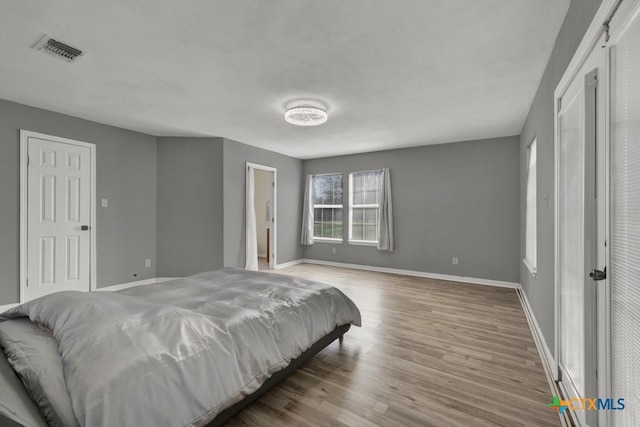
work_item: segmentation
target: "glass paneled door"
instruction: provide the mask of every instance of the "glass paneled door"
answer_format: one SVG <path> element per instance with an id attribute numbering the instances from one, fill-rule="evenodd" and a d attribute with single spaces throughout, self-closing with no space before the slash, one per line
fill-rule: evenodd
<path id="1" fill-rule="evenodd" d="M 556 294 L 557 328 L 556 358 L 558 366 L 558 376 L 566 399 L 597 396 L 597 282 L 592 280 L 593 270 L 604 269 L 606 231 L 604 224 L 606 194 L 598 194 L 605 179 L 604 169 L 597 164 L 605 159 L 598 152 L 604 153 L 604 108 L 599 107 L 598 100 L 604 98 L 604 85 L 598 82 L 605 74 L 605 58 L 604 49 L 596 48 L 587 59 L 559 99 L 557 114 L 556 165 L 557 200 L 556 211 Z M 597 426 L 597 412 L 578 409 L 572 413 L 581 425 Z"/>

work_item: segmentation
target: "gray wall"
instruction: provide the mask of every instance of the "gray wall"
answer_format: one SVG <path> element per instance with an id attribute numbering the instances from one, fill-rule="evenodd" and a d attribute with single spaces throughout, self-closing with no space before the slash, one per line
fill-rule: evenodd
<path id="1" fill-rule="evenodd" d="M 557 39 L 537 92 L 520 136 L 520 225 L 521 244 L 520 251 L 520 281 L 526 293 L 550 350 L 554 352 L 554 186 L 554 104 L 553 93 L 599 6 L 602 0 L 573 0 Z M 524 257 L 525 249 L 526 172 L 527 168 L 527 145 L 537 137 L 537 189 L 538 193 L 537 206 L 537 275 L 534 279 L 521 261 Z"/>
<path id="2" fill-rule="evenodd" d="M 373 247 L 315 242 L 314 246 L 304 246 L 304 257 L 315 259 L 487 279 L 515 282 L 519 280 L 518 257 L 520 241 L 519 232 L 519 138 L 514 136 L 501 138 L 427 146 L 305 161 L 305 174 L 340 172 L 345 174 L 345 194 L 347 194 L 349 172 L 377 169 L 385 167 L 390 168 L 392 183 L 396 250 L 392 253 L 378 251 Z M 451 259 L 459 256 L 459 265 L 453 265 Z M 345 243 L 348 237 L 345 211 Z M 336 254 L 331 253 L 335 246 Z"/>
<path id="3" fill-rule="evenodd" d="M 0 100 L 0 305 L 18 302 L 19 296 L 19 133 L 22 129 L 79 140 L 96 144 L 97 202 L 104 198 L 109 199 L 109 207 L 97 207 L 97 283 L 99 287 L 156 277 L 156 141 L 154 137 L 15 103 Z M 143 267 L 146 258 L 153 260 L 151 269 Z"/>
<path id="4" fill-rule="evenodd" d="M 157 237 L 158 277 L 181 277 L 204 271 L 214 270 L 223 267 L 223 142 L 221 138 L 195 138 L 161 137 L 158 140 L 158 159 L 157 180 L 158 186 L 157 209 Z"/>
<path id="5" fill-rule="evenodd" d="M 224 266 L 245 267 L 245 163 L 249 162 L 277 168 L 277 263 L 280 264 L 302 258 L 302 249 L 300 245 L 300 232 L 303 183 L 303 161 L 274 152 L 250 146 L 224 138 Z"/>

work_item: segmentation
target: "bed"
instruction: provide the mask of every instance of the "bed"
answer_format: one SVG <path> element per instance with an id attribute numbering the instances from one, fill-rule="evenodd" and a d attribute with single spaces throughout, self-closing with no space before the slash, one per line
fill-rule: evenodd
<path id="1" fill-rule="evenodd" d="M 360 326 L 360 313 L 354 303 L 336 288 L 323 283 L 282 275 L 227 268 L 158 284 L 138 286 L 115 292 L 58 292 L 16 307 L 0 315 L 0 420 L 0 425 L 32 426 L 61 425 L 96 426 L 127 425 L 146 426 L 219 426 L 333 341 L 341 338 L 351 325 Z"/>

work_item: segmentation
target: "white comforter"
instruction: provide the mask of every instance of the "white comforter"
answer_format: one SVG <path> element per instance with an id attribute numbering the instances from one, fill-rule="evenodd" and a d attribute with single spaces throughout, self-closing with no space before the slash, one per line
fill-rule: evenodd
<path id="1" fill-rule="evenodd" d="M 340 324 L 360 325 L 360 314 L 353 302 L 340 291 L 326 284 L 275 274 L 251 272 L 237 269 L 222 269 L 160 284 L 141 286 L 117 292 L 61 292 L 32 301 L 3 314 L 4 318 L 25 316 L 50 328 L 57 343 L 74 415 L 81 426 L 180 426 L 205 424 L 221 411 L 253 392 L 273 373 L 283 368 L 294 358 Z"/>

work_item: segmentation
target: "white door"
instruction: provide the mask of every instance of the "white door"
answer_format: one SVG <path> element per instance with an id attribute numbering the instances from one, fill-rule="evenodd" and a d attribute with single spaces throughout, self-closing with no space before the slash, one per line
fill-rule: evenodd
<path id="1" fill-rule="evenodd" d="M 598 286 L 604 286 L 600 281 L 595 281 L 590 277 L 593 270 L 605 270 L 606 232 L 604 219 L 606 214 L 606 195 L 602 183 L 606 180 L 604 164 L 605 125 L 605 110 L 599 106 L 598 100 L 604 99 L 605 89 L 604 79 L 606 66 L 604 49 L 596 47 L 573 79 L 560 99 L 557 118 L 558 128 L 556 153 L 557 169 L 557 245 L 556 268 L 558 324 L 557 358 L 560 384 L 566 395 L 567 400 L 575 398 L 596 397 L 598 391 L 597 372 L 597 331 L 598 327 L 597 304 Z M 573 413 L 581 425 L 596 426 L 598 421 L 596 412 L 583 409 L 574 404 Z"/>
<path id="2" fill-rule="evenodd" d="M 91 274 L 91 209 L 92 149 L 88 146 L 60 142 L 55 138 L 49 139 L 45 136 L 26 133 L 27 170 L 26 199 L 26 212 L 22 213 L 24 221 L 26 216 L 26 269 L 25 294 L 20 300 L 26 301 L 59 291 L 68 290 L 89 291 Z"/>

